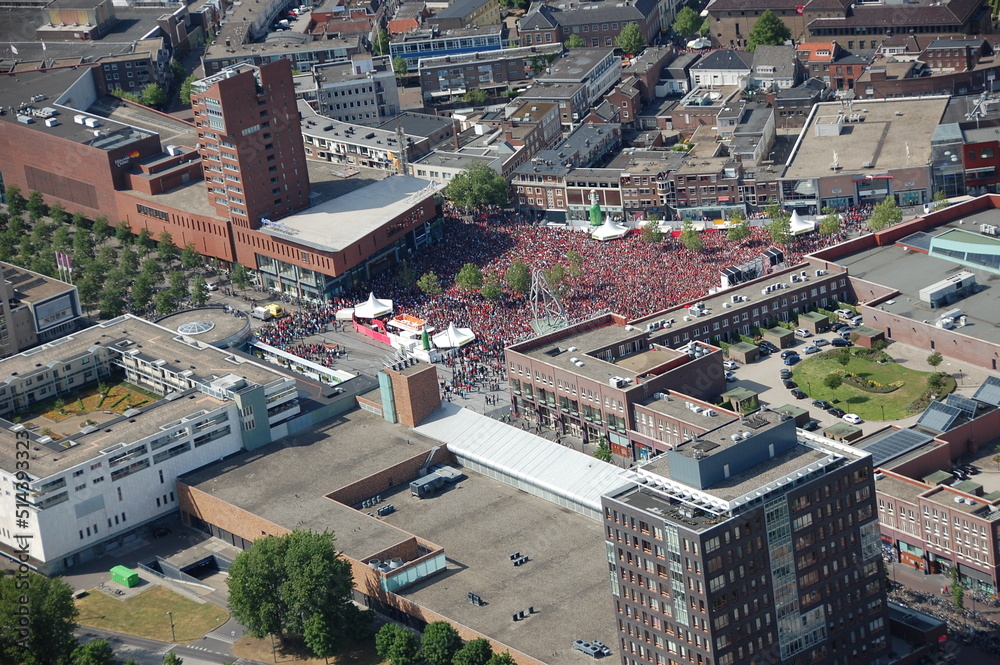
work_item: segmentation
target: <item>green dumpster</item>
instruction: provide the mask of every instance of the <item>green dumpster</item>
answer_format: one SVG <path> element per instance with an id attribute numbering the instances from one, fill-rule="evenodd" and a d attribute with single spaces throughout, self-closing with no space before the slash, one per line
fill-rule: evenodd
<path id="1" fill-rule="evenodd" d="M 117 565 L 110 570 L 110 576 L 111 580 L 129 588 L 139 585 L 140 578 L 136 572 L 122 565 Z"/>

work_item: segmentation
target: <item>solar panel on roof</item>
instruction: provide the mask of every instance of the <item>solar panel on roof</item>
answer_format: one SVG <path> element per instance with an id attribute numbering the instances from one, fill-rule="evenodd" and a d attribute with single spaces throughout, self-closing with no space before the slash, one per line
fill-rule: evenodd
<path id="1" fill-rule="evenodd" d="M 935 401 L 930 403 L 918 420 L 916 425 L 927 429 L 939 432 L 943 432 L 947 431 L 958 417 L 962 414 L 962 410 L 956 407 Z"/>
<path id="2" fill-rule="evenodd" d="M 977 390 L 972 399 L 994 406 L 1000 407 L 1000 378 L 993 376 L 989 376 L 986 380 Z"/>
<path id="3" fill-rule="evenodd" d="M 974 418 L 975 416 L 977 407 L 976 402 L 968 398 L 954 394 L 949 394 L 945 400 L 945 404 L 958 408 L 963 411 L 963 415 L 969 418 Z"/>
<path id="4" fill-rule="evenodd" d="M 910 429 L 904 429 L 895 431 L 862 447 L 862 449 L 871 454 L 874 468 L 880 466 L 933 440 L 930 435 Z"/>

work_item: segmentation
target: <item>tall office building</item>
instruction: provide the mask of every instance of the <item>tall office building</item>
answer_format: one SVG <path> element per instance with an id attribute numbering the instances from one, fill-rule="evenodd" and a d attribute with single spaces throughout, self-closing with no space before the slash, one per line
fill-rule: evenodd
<path id="1" fill-rule="evenodd" d="M 274 220 L 307 207 L 309 203 L 309 181 L 290 63 L 287 59 L 279 59 L 271 63 L 258 67 L 247 64 L 238 64 L 194 83 L 191 97 L 209 200 L 218 215 L 231 221 L 235 226 L 258 229 L 262 219 Z"/>
<path id="2" fill-rule="evenodd" d="M 819 437 L 798 440 L 794 421 L 776 412 L 764 411 L 737 419 L 695 437 L 634 469 L 636 485 L 603 498 L 611 584 L 617 616 L 623 665 L 696 663 L 700 665 L 885 663 L 888 659 L 886 603 L 871 458 L 866 453 Z"/>

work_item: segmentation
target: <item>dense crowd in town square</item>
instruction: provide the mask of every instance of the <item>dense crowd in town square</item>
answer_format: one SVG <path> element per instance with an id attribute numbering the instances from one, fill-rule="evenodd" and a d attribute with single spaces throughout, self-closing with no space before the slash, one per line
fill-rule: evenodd
<path id="1" fill-rule="evenodd" d="M 773 244 L 765 227 L 752 227 L 750 237 L 738 243 L 730 242 L 725 231 L 702 232 L 702 252 L 687 250 L 680 238 L 667 235 L 661 243 L 646 243 L 637 232 L 615 241 L 597 242 L 586 233 L 532 223 L 513 211 L 497 210 L 463 217 L 450 210 L 446 214 L 442 239 L 410 257 L 410 267 L 416 276 L 433 271 L 439 278 L 445 293 L 438 296 L 426 296 L 415 286 L 400 286 L 395 273 L 385 273 L 356 291 L 320 305 L 308 306 L 260 329 L 256 335 L 264 342 L 329 366 L 343 356 L 343 350 L 332 346 L 307 344 L 301 341 L 339 326 L 335 312 L 365 300 L 369 292 L 394 301 L 394 314 L 407 313 L 423 319 L 440 331 L 451 323 L 474 330 L 476 340 L 446 362 L 452 366 L 455 389 L 488 384 L 501 375 L 504 347 L 530 334 L 531 310 L 528 295 L 512 293 L 505 287 L 499 300 L 488 300 L 477 292 L 464 291 L 454 284 L 454 277 L 466 262 L 480 266 L 484 276 L 494 274 L 502 280 L 513 262 L 522 261 L 531 269 L 547 270 L 560 263 L 569 271 L 563 305 L 570 320 L 583 319 L 603 311 L 614 311 L 631 319 L 704 296 L 710 288 L 719 285 L 721 269 L 755 259 Z M 787 261 L 794 262 L 805 254 L 843 240 L 848 229 L 856 229 L 871 211 L 854 208 L 842 211 L 845 231 L 832 237 L 813 233 L 801 236 L 784 249 Z M 567 256 L 574 251 L 582 258 L 576 272 Z"/>

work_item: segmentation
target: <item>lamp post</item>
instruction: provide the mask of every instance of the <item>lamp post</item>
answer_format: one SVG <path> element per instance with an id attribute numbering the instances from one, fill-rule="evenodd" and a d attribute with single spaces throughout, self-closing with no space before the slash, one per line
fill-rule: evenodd
<path id="1" fill-rule="evenodd" d="M 174 626 L 172 615 L 172 611 L 167 611 L 166 613 L 169 619 L 171 631 L 171 638 L 172 642 L 176 642 Z"/>
<path id="2" fill-rule="evenodd" d="M 880 404 L 881 412 L 883 421 L 885 420 L 884 411 L 884 405 L 882 404 Z"/>

